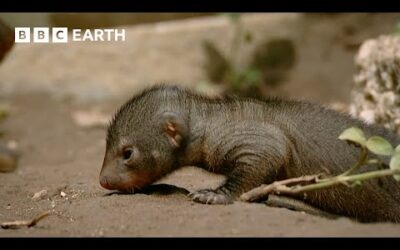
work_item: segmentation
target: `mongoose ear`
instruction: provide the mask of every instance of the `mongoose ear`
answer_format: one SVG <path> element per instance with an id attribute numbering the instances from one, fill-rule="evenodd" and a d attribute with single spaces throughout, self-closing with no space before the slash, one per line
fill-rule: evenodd
<path id="1" fill-rule="evenodd" d="M 183 118 L 182 116 L 174 112 L 164 112 L 162 115 L 162 122 L 163 128 L 170 142 L 173 147 L 178 148 L 182 145 L 187 135 L 187 123 Z"/>

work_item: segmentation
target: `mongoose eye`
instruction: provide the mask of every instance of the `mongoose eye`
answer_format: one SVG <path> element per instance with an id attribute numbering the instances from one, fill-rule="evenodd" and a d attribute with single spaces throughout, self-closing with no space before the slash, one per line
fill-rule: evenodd
<path id="1" fill-rule="evenodd" d="M 133 154 L 133 149 L 130 147 L 123 149 L 123 159 L 124 161 L 128 161 L 130 158 L 131 160 L 131 158 Z"/>

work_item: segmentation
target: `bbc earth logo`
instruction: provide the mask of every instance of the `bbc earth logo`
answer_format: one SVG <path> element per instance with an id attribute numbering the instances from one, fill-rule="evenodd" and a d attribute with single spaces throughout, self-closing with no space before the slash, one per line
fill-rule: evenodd
<path id="1" fill-rule="evenodd" d="M 15 43 L 66 43 L 70 42 L 69 39 L 73 42 L 112 42 L 125 41 L 125 29 L 84 29 L 86 30 L 78 29 L 71 29 L 71 36 L 69 36 L 69 32 L 68 28 L 64 27 L 55 27 L 51 28 L 45 27 L 36 27 L 32 28 L 28 27 L 15 27 Z"/>

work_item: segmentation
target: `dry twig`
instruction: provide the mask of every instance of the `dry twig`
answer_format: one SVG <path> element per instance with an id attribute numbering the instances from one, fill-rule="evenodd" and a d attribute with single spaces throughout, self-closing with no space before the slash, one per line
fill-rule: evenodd
<path id="1" fill-rule="evenodd" d="M 5 222 L 1 223 L 1 227 L 4 229 L 17 229 L 23 227 L 31 227 L 35 226 L 38 222 L 46 217 L 51 213 L 50 211 L 46 211 L 46 212 L 40 214 L 35 217 L 31 220 L 20 220 L 8 222 Z"/>

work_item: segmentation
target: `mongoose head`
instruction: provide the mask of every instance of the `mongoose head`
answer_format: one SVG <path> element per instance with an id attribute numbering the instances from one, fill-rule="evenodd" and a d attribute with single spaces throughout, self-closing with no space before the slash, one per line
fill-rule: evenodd
<path id="1" fill-rule="evenodd" d="M 102 187 L 111 190 L 118 190 L 126 192 L 132 192 L 158 180 L 178 167 L 177 163 L 178 159 L 179 151 L 183 149 L 187 132 L 187 122 L 183 119 L 181 114 L 173 111 L 164 102 L 166 97 L 165 93 L 156 88 L 143 93 L 133 98 L 120 108 L 120 109 L 115 115 L 108 128 L 106 143 L 106 150 L 100 175 L 100 183 Z"/>

